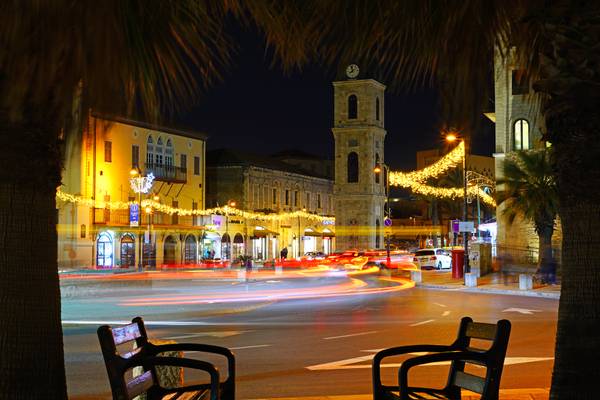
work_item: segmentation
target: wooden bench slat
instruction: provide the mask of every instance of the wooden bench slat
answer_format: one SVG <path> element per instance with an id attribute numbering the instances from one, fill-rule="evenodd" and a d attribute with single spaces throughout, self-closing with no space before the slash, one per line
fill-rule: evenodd
<path id="1" fill-rule="evenodd" d="M 485 384 L 485 379 L 481 377 L 474 375 L 461 371 L 456 371 L 454 375 L 453 383 L 457 386 L 477 393 L 483 393 Z"/>
<path id="2" fill-rule="evenodd" d="M 154 385 L 154 380 L 151 371 L 147 371 L 142 374 L 133 378 L 133 379 L 126 383 L 128 393 L 130 398 L 133 398 L 140 395 L 140 394 L 144 393 Z"/>
<path id="3" fill-rule="evenodd" d="M 473 322 L 468 324 L 466 331 L 466 336 L 473 338 L 480 339 L 493 340 L 496 335 L 497 325 L 493 324 L 481 323 L 477 323 Z"/>
<path id="4" fill-rule="evenodd" d="M 142 336 L 141 335 L 137 322 L 132 324 L 126 325 L 122 327 L 118 327 L 112 328 L 112 333 L 115 345 L 119 345 L 136 339 Z"/>

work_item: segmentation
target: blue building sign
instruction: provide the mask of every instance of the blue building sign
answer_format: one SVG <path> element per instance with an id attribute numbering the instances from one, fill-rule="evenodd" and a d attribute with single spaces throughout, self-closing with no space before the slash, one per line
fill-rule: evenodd
<path id="1" fill-rule="evenodd" d="M 130 213 L 129 214 L 130 226 L 139 226 L 139 205 L 137 204 L 131 204 L 129 209 Z"/>

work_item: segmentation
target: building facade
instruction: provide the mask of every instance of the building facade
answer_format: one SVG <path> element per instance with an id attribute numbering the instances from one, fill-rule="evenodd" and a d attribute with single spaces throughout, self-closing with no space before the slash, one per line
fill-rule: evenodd
<path id="1" fill-rule="evenodd" d="M 241 255 L 251 255 L 254 260 L 268 260 L 280 257 L 282 249 L 286 248 L 288 257 L 298 258 L 308 252 L 323 252 L 327 254 L 335 249 L 335 234 L 334 225 L 310 216 L 333 216 L 335 212 L 333 198 L 333 181 L 318 173 L 307 171 L 296 165 L 287 163 L 274 158 L 230 149 L 212 150 L 207 155 L 207 181 L 206 204 L 208 208 L 229 205 L 239 209 L 251 211 L 268 216 L 288 215 L 284 218 L 244 218 L 234 215 L 223 215 L 215 226 L 216 230 L 212 239 L 215 247 L 223 259 L 234 260 Z"/>
<path id="2" fill-rule="evenodd" d="M 547 145 L 542 139 L 541 125 L 543 121 L 536 105 L 532 100 L 533 92 L 529 85 L 521 82 L 522 70 L 509 59 L 505 60 L 500 57 L 496 57 L 495 66 L 495 111 L 491 118 L 495 123 L 495 151 L 494 155 L 496 176 L 497 181 L 503 177 L 502 166 L 505 158 L 518 151 L 545 147 Z M 538 238 L 532 223 L 518 216 L 513 223 L 509 223 L 504 213 L 505 206 L 501 204 L 497 208 L 497 239 L 498 253 L 516 264 L 536 264 L 538 256 Z M 560 225 L 552 238 L 556 248 L 559 247 L 561 235 Z M 503 190 L 500 185 L 497 190 Z"/>
<path id="3" fill-rule="evenodd" d="M 334 90 L 334 119 L 332 131 L 335 141 L 335 173 L 334 196 L 336 218 L 337 250 L 354 249 L 371 249 L 384 247 L 383 239 L 384 209 L 386 197 L 386 175 L 384 155 L 384 142 L 386 134 L 384 127 L 384 85 L 373 79 L 360 79 L 350 78 L 346 80 L 333 82 Z M 356 66 L 349 66 L 347 72 L 358 71 Z M 381 172 L 374 173 L 375 166 L 380 166 Z M 349 76 L 356 76 L 350 72 Z"/>
<path id="4" fill-rule="evenodd" d="M 92 115 L 88 116 L 83 129 L 76 135 L 71 135 L 65 147 L 65 167 L 60 192 L 76 197 L 69 200 L 58 200 L 58 262 L 60 268 L 73 268 L 95 266 L 106 268 L 118 267 L 153 266 L 168 264 L 195 263 L 199 258 L 204 223 L 199 216 L 184 216 L 142 209 L 139 203 L 152 197 L 162 205 L 175 208 L 204 209 L 205 155 L 206 136 L 201 133 L 167 128 L 121 118 Z M 130 183 L 132 169 L 137 172 L 137 178 L 147 177 L 151 174 L 155 177 L 147 193 L 135 193 Z"/>

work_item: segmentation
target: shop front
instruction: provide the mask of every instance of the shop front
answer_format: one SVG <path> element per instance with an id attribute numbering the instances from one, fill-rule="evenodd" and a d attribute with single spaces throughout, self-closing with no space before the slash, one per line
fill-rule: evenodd
<path id="1" fill-rule="evenodd" d="M 217 232 L 205 231 L 202 237 L 201 256 L 202 260 L 212 260 L 217 258 L 221 259 L 221 237 Z"/>
<path id="2" fill-rule="evenodd" d="M 278 242 L 277 238 L 278 234 L 277 232 L 271 231 L 262 226 L 256 226 L 250 239 L 251 239 L 252 256 L 254 260 L 263 261 L 278 257 Z"/>

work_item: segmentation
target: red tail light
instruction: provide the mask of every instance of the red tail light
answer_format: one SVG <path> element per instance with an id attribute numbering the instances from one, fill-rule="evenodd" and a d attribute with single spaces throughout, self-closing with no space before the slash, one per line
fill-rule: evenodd
<path id="1" fill-rule="evenodd" d="M 436 256 L 434 256 L 430 258 L 431 261 L 435 261 L 437 259 Z"/>

